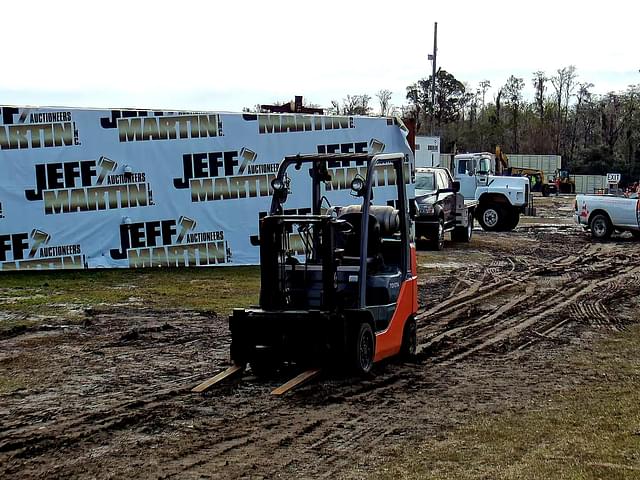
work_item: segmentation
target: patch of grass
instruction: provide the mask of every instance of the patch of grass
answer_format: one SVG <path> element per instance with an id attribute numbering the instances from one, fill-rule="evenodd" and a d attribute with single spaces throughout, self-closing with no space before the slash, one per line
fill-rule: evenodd
<path id="1" fill-rule="evenodd" d="M 591 353 L 578 353 L 574 364 L 584 375 L 583 384 L 534 403 L 535 408 L 525 413 L 510 411 L 475 420 L 460 428 L 449 432 L 444 440 L 428 440 L 415 448 L 398 450 L 398 457 L 378 474 L 377 478 L 388 479 L 601 479 L 640 478 L 640 352 L 637 347 L 640 340 L 640 327 L 636 326 L 628 331 L 598 343 Z"/>
<path id="2" fill-rule="evenodd" d="M 10 377 L 0 376 L 0 394 L 10 393 L 20 389 L 25 388 L 25 384 L 16 377 Z"/>
<path id="3" fill-rule="evenodd" d="M 31 320 L 23 318 L 8 317 L 6 318 L 0 318 L 0 339 L 6 336 L 12 336 L 24 332 L 37 323 L 35 320 Z"/>
<path id="4" fill-rule="evenodd" d="M 214 311 L 222 315 L 230 313 L 233 307 L 243 307 L 258 301 L 260 281 L 259 267 L 225 267 L 225 268 L 109 270 L 42 272 L 18 272 L 2 275 L 2 287 L 0 291 L 0 312 L 16 315 L 68 315 L 73 309 L 123 304 L 139 304 L 147 308 L 167 309 L 178 308 Z"/>

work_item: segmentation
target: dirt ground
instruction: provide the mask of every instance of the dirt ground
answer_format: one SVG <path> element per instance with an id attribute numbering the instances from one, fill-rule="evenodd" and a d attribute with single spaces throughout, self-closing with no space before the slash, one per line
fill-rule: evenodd
<path id="1" fill-rule="evenodd" d="M 532 403 L 577 382 L 568 358 L 575 352 L 635 321 L 640 289 L 640 243 L 621 235 L 606 243 L 596 243 L 571 221 L 573 198 L 565 196 L 537 200 L 539 218 L 523 221 L 513 233 L 486 233 L 476 229 L 469 245 L 446 244 L 444 252 L 419 252 L 421 309 L 418 318 L 419 355 L 414 363 L 385 362 L 366 379 L 323 377 L 283 397 L 275 398 L 269 392 L 288 379 L 259 380 L 247 374 L 242 380 L 228 382 L 203 395 L 190 393 L 191 387 L 228 366 L 229 337 L 226 317 L 179 309 L 154 312 L 143 307 L 103 307 L 83 311 L 84 322 L 16 332 L 0 340 L 0 370 L 26 386 L 0 394 L 0 478 L 366 478 L 375 476 L 398 449 L 409 449 L 425 438 L 442 438 L 454 428 L 480 416 L 527 409 Z"/>

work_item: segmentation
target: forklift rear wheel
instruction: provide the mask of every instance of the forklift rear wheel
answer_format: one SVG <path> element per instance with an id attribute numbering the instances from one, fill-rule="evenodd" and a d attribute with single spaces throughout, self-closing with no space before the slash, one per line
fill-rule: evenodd
<path id="1" fill-rule="evenodd" d="M 375 351 L 375 336 L 372 328 L 370 324 L 366 322 L 362 322 L 359 327 L 352 346 L 353 352 L 352 366 L 356 374 L 362 375 L 367 374 L 372 370 Z"/>
<path id="2" fill-rule="evenodd" d="M 406 360 L 411 359 L 416 355 L 417 349 L 417 326 L 415 318 L 411 315 L 407 320 L 404 327 L 402 343 L 401 350 L 400 354 L 402 359 Z"/>

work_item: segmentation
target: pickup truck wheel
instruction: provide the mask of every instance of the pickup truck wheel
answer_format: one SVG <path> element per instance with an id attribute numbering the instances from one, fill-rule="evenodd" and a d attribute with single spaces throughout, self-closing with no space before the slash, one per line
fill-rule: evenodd
<path id="1" fill-rule="evenodd" d="M 469 242 L 471 239 L 473 230 L 473 226 L 474 218 L 471 212 L 468 213 L 467 226 L 465 227 L 457 227 L 453 230 L 452 235 L 452 240 L 456 242 Z"/>
<path id="2" fill-rule="evenodd" d="M 445 234 L 444 227 L 444 219 L 439 218 L 438 223 L 437 230 L 433 232 L 433 237 L 429 242 L 429 249 L 432 250 L 439 251 L 443 249 L 444 245 L 444 238 Z"/>
<path id="3" fill-rule="evenodd" d="M 609 218 L 606 214 L 600 213 L 596 213 L 591 219 L 590 223 L 590 227 L 591 233 L 593 238 L 600 240 L 604 240 L 609 238 L 613 232 L 613 226 Z"/>
<path id="4" fill-rule="evenodd" d="M 640 240 L 640 231 L 631 231 L 631 232 L 633 236 L 636 240 Z"/>
<path id="5" fill-rule="evenodd" d="M 504 222 L 504 211 L 499 205 L 485 205 L 479 207 L 478 218 L 479 222 L 483 229 L 487 231 L 497 231 L 501 229 Z"/>

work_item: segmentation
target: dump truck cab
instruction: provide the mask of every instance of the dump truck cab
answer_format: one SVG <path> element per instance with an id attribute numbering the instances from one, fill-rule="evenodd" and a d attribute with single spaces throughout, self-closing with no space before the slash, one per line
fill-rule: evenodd
<path id="1" fill-rule="evenodd" d="M 404 154 L 354 155 L 302 155 L 284 158 L 272 183 L 273 194 L 270 212 L 260 220 L 261 291 L 259 307 L 234 310 L 230 320 L 232 362 L 244 366 L 247 362 L 256 373 L 267 373 L 289 363 L 307 366 L 328 364 L 340 368 L 347 366 L 359 373 L 369 372 L 375 362 L 402 352 L 409 355 L 415 352 L 416 339 L 417 284 L 415 250 L 410 238 L 410 223 L 406 185 L 408 170 Z M 342 206 L 330 206 L 322 190 L 325 182 L 331 182 L 331 165 L 349 165 L 354 161 L 366 166 L 366 176 L 356 175 L 349 184 L 358 203 Z M 290 167 L 308 170 L 312 181 L 310 214 L 290 214 L 284 206 L 293 186 L 287 172 Z M 376 175 L 381 173 L 380 166 L 396 179 L 385 188 L 395 190 L 395 198 L 382 205 L 372 205 Z"/>

